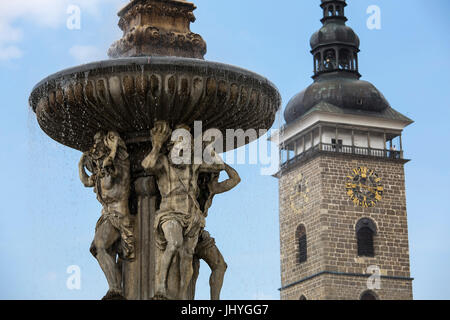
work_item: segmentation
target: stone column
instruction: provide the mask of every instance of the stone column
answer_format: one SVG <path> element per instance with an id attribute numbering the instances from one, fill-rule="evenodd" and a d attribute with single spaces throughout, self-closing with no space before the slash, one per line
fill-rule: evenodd
<path id="1" fill-rule="evenodd" d="M 123 269 L 123 275 L 124 293 L 127 300 L 149 300 L 154 296 L 156 265 L 155 231 L 154 226 L 155 213 L 157 208 L 158 194 L 158 189 L 154 177 L 150 176 L 136 178 L 133 187 L 132 197 L 135 207 L 133 211 L 135 211 L 134 227 L 136 238 L 136 260 L 132 262 L 124 262 Z"/>

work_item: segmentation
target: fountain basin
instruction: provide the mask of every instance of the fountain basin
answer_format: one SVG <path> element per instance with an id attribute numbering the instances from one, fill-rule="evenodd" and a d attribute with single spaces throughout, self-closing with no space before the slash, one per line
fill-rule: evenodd
<path id="1" fill-rule="evenodd" d="M 53 139 L 67 146 L 82 151 L 88 150 L 92 144 L 94 134 L 101 130 L 114 130 L 121 134 L 127 142 L 141 142 L 150 141 L 150 130 L 156 120 L 166 120 L 173 126 L 180 124 L 186 124 L 192 127 L 195 121 L 202 121 L 203 130 L 217 128 L 225 135 L 227 129 L 256 129 L 268 129 L 273 125 L 281 100 L 278 90 L 269 80 L 255 73 L 230 65 L 189 58 L 155 56 L 114 59 L 92 63 L 64 70 L 48 77 L 36 85 L 30 96 L 30 104 L 43 131 Z M 241 147 L 236 143 L 234 148 Z"/>

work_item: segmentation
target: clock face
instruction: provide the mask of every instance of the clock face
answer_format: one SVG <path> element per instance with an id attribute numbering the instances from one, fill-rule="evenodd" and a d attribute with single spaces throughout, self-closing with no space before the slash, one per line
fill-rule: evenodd
<path id="1" fill-rule="evenodd" d="M 370 169 L 366 167 L 360 167 L 353 170 L 351 175 L 347 176 L 346 187 L 347 193 L 350 198 L 356 206 L 359 206 L 367 208 L 374 207 L 382 198 L 384 189 L 381 183 L 381 177 L 380 179 L 375 171 Z"/>
<path id="2" fill-rule="evenodd" d="M 290 201 L 291 209 L 295 212 L 301 214 L 304 207 L 309 201 L 309 192 L 310 190 L 309 185 L 309 181 L 302 175 L 304 174 L 300 174 L 297 178 L 294 183 L 294 188 L 289 200 Z"/>

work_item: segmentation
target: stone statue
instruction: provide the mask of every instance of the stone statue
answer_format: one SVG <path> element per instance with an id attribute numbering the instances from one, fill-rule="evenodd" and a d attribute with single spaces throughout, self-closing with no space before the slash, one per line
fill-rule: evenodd
<path id="1" fill-rule="evenodd" d="M 227 266 L 221 253 L 217 247 L 215 241 L 206 230 L 202 230 L 195 251 L 193 263 L 194 273 L 191 286 L 191 299 L 193 300 L 195 296 L 195 287 L 199 274 L 200 264 L 200 260 L 204 260 L 211 269 L 211 274 L 209 282 L 210 286 L 210 296 L 211 300 L 220 300 L 220 295 Z M 237 172 L 232 168 L 225 164 L 225 171 L 229 178 L 224 181 L 219 183 L 219 173 L 202 173 L 199 178 L 199 195 L 198 200 L 204 216 L 207 217 L 210 206 L 211 207 L 213 199 L 215 195 L 224 193 L 229 191 L 238 185 L 241 180 Z"/>
<path id="2" fill-rule="evenodd" d="M 125 143 L 116 132 L 98 132 L 94 138 L 94 144 L 91 150 L 83 155 L 79 163 L 79 170 L 80 178 L 85 187 L 93 187 L 99 201 L 103 207 L 102 214 L 96 225 L 95 237 L 91 247 L 91 252 L 97 260 L 105 275 L 109 285 L 109 290 L 103 299 L 105 300 L 124 299 L 122 287 L 121 260 L 133 260 L 135 255 L 134 248 L 134 238 L 129 207 L 130 181 L 130 162 Z M 93 174 L 89 176 L 86 172 L 85 168 Z"/>
<path id="3" fill-rule="evenodd" d="M 148 156 L 142 161 L 142 165 L 145 170 L 156 177 L 157 183 L 161 196 L 161 202 L 155 221 L 157 246 L 163 252 L 157 262 L 155 299 L 167 299 L 172 298 L 185 300 L 189 299 L 189 287 L 193 274 L 193 257 L 200 233 L 205 228 L 205 217 L 197 200 L 198 192 L 198 178 L 200 173 L 205 172 L 210 173 L 223 171 L 224 167 L 223 163 L 216 163 L 209 165 L 204 163 L 198 164 L 192 163 L 192 156 L 189 163 L 174 163 L 173 155 L 186 150 L 192 151 L 192 137 L 186 141 L 182 139 L 175 141 L 168 141 L 172 131 L 167 122 L 159 121 L 151 131 L 152 150 Z M 179 283 L 177 297 L 169 297 L 168 286 L 169 271 L 175 261 L 179 262 L 176 268 L 179 273 Z M 189 127 L 179 126 L 175 129 L 183 128 L 190 132 Z M 167 149 L 163 153 L 163 145 Z"/>

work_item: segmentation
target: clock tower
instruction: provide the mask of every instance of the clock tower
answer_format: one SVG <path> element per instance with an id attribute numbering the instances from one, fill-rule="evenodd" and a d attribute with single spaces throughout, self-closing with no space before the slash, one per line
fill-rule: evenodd
<path id="1" fill-rule="evenodd" d="M 278 173 L 280 201 L 281 279 L 281 298 L 293 300 L 340 299 L 364 300 L 379 299 L 412 299 L 412 280 L 410 271 L 404 165 L 409 161 L 404 158 L 402 139 L 403 129 L 414 122 L 393 109 L 379 90 L 369 82 L 361 80 L 358 66 L 359 38 L 353 30 L 346 25 L 345 0 L 321 0 L 323 27 L 312 36 L 310 41 L 314 64 L 314 83 L 292 98 L 285 110 L 286 123 L 272 140 L 279 144 L 281 152 L 281 167 Z"/>

